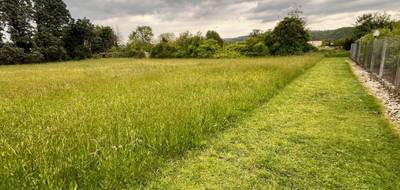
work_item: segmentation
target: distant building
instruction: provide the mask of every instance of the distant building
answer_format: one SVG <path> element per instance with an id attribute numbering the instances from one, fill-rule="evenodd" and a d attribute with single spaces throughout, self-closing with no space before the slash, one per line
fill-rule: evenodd
<path id="1" fill-rule="evenodd" d="M 317 48 L 319 48 L 323 46 L 323 41 L 309 41 L 308 43 Z"/>

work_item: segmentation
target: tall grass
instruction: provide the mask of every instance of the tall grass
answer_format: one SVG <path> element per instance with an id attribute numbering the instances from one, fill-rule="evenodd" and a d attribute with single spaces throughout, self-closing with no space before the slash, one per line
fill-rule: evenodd
<path id="1" fill-rule="evenodd" d="M 109 59 L 41 65 L 11 66 L 0 67 L 0 189 L 21 188 L 60 189 L 58 188 L 115 189 L 141 186 L 158 170 L 167 159 L 179 156 L 189 149 L 201 145 L 207 136 L 230 126 L 244 114 L 266 101 L 304 70 L 319 60 L 319 54 L 307 56 L 255 59 L 197 60 L 145 60 Z"/>

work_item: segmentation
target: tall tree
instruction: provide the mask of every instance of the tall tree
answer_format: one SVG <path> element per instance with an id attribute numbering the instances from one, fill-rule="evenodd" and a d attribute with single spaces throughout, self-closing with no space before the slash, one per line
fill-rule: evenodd
<path id="1" fill-rule="evenodd" d="M 309 31 L 306 30 L 305 26 L 305 22 L 303 18 L 301 18 L 301 12 L 297 9 L 293 11 L 280 22 L 278 24 L 272 32 L 270 37 L 268 38 L 267 43 L 270 47 L 271 53 L 275 55 L 287 55 L 300 54 L 309 51 L 311 47 L 307 42 L 310 40 L 310 36 Z"/>
<path id="2" fill-rule="evenodd" d="M 7 26 L 7 31 L 10 35 L 11 41 L 18 47 L 23 49 L 25 53 L 30 53 L 33 46 L 33 26 L 31 25 L 32 21 L 32 2 L 29 0 L 2 0 L 3 14 L 3 18 Z"/>
<path id="3" fill-rule="evenodd" d="M 84 18 L 85 19 L 79 19 L 75 22 L 76 21 L 71 21 L 71 23 L 66 27 L 65 32 L 64 38 L 65 48 L 70 58 L 75 59 L 83 59 L 91 57 L 92 53 L 91 52 L 92 44 L 91 44 L 95 35 L 94 30 L 94 25 L 88 19 Z"/>
<path id="4" fill-rule="evenodd" d="M 358 17 L 356 23 L 355 22 L 355 27 L 353 31 L 353 37 L 354 39 L 358 39 L 362 37 L 367 34 L 372 32 L 372 30 L 383 28 L 387 28 L 392 29 L 394 22 L 391 18 L 391 16 L 385 13 L 368 13 Z"/>
<path id="5" fill-rule="evenodd" d="M 136 30 L 131 33 L 129 37 L 129 46 L 134 49 L 135 49 L 140 52 L 150 52 L 152 46 L 151 42 L 154 36 L 152 29 L 150 26 L 138 26 Z"/>
<path id="6" fill-rule="evenodd" d="M 63 59 L 65 56 L 65 51 L 63 48 L 63 43 L 62 39 L 64 27 L 70 22 L 71 18 L 69 11 L 68 11 L 65 3 L 61 0 L 34 0 L 34 19 L 36 23 L 37 27 L 37 32 L 35 37 L 36 43 L 47 60 L 51 61 Z"/>
<path id="7" fill-rule="evenodd" d="M 175 38 L 175 37 L 174 33 L 164 33 L 159 35 L 159 40 L 162 42 L 170 42 L 174 40 Z"/>
<path id="8" fill-rule="evenodd" d="M 223 40 L 220 36 L 216 31 L 208 31 L 206 34 L 206 39 L 212 39 L 218 42 L 218 44 L 221 48 L 224 44 L 224 41 Z"/>
<path id="9" fill-rule="evenodd" d="M 5 23 L 4 3 L 4 1 L 1 1 L 0 4 L 0 48 L 3 44 L 3 39 L 4 33 L 3 35 Z"/>
<path id="10" fill-rule="evenodd" d="M 96 26 L 95 29 L 95 37 L 93 38 L 92 47 L 92 52 L 95 53 L 99 53 L 106 52 L 110 49 L 115 46 L 117 46 L 117 36 L 113 29 L 111 27 L 107 26 Z"/>

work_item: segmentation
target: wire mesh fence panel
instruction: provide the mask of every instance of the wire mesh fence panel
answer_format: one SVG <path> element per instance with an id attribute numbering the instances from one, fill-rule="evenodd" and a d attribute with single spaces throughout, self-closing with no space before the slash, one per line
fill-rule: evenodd
<path id="1" fill-rule="evenodd" d="M 392 84 L 400 90 L 400 37 L 390 37 L 392 38 L 378 39 L 367 41 L 359 41 L 355 43 L 351 46 L 350 58 L 356 62 L 357 64 L 361 66 L 366 70 L 373 73 Z"/>
<path id="2" fill-rule="evenodd" d="M 396 38 L 391 38 L 387 40 L 387 48 L 384 65 L 384 69 L 383 78 L 393 84 L 397 83 L 396 82 L 396 75 L 397 69 L 399 65 L 400 45 L 400 39 Z"/>
<path id="3" fill-rule="evenodd" d="M 358 46 L 358 44 L 354 43 L 355 44 L 351 44 L 350 57 L 353 61 L 357 61 Z"/>
<path id="4" fill-rule="evenodd" d="M 379 75 L 381 62 L 383 54 L 383 52 L 382 52 L 385 41 L 383 40 L 376 40 L 374 43 L 373 48 L 373 52 L 371 60 L 371 66 L 370 68 L 371 72 L 375 73 L 375 74 Z"/>
<path id="5" fill-rule="evenodd" d="M 373 49 L 373 42 L 370 42 L 366 44 L 365 52 L 365 56 L 364 63 L 363 65 L 366 70 L 369 70 L 372 57 Z"/>

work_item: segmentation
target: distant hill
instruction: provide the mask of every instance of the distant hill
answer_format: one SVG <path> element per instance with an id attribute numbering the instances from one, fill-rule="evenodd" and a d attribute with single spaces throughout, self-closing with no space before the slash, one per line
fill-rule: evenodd
<path id="1" fill-rule="evenodd" d="M 333 41 L 349 37 L 352 37 L 353 27 L 344 27 L 335 30 L 315 31 L 311 31 L 311 36 L 313 41 L 321 41 L 328 40 Z M 249 37 L 247 36 L 238 36 L 240 37 L 232 38 L 225 38 L 224 41 L 228 43 L 230 43 L 242 41 L 246 40 Z"/>
<path id="2" fill-rule="evenodd" d="M 311 36 L 313 41 L 321 41 L 328 40 L 333 41 L 349 37 L 351 37 L 353 33 L 353 27 L 345 27 L 334 30 L 316 31 L 311 31 Z"/>
<path id="3" fill-rule="evenodd" d="M 246 40 L 248 37 L 249 36 L 238 36 L 240 37 L 232 38 L 226 38 L 223 40 L 227 43 L 237 42 Z"/>

